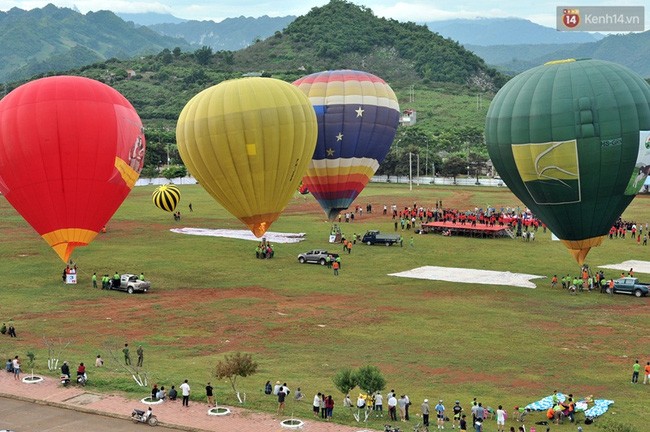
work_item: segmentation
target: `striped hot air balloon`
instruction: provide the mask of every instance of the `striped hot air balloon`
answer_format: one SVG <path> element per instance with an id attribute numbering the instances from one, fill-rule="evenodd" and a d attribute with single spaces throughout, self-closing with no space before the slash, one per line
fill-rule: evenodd
<path id="1" fill-rule="evenodd" d="M 174 211 L 181 198 L 180 191 L 174 184 L 170 184 L 168 185 L 164 185 L 159 187 L 153 192 L 152 197 L 153 203 L 159 208 L 165 211 L 170 212 Z"/>
<path id="2" fill-rule="evenodd" d="M 400 113 L 397 99 L 391 87 L 380 78 L 369 73 L 351 70 L 336 70 L 316 73 L 301 78 L 293 83 L 307 95 L 315 110 L 319 128 L 316 149 L 303 181 L 305 185 L 318 201 L 328 216 L 332 220 L 343 210 L 347 209 L 357 197 L 374 174 L 390 149 L 398 126 Z"/>

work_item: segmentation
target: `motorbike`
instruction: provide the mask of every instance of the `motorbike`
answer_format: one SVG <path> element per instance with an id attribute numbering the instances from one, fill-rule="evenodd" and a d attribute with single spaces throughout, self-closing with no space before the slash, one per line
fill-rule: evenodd
<path id="1" fill-rule="evenodd" d="M 146 411 L 134 409 L 132 413 L 132 420 L 136 423 L 145 423 L 155 427 L 158 423 L 156 416 L 152 414 L 151 408 Z"/>
<path id="2" fill-rule="evenodd" d="M 61 383 L 64 387 L 67 387 L 70 383 L 70 377 L 67 375 L 63 374 L 62 373 L 60 377 Z"/>
<path id="3" fill-rule="evenodd" d="M 77 384 L 81 386 L 85 386 L 87 382 L 87 376 L 84 372 L 84 374 L 77 375 Z"/>
<path id="4" fill-rule="evenodd" d="M 400 429 L 396 427 L 395 428 L 390 425 L 386 424 L 385 427 L 384 432 L 400 432 Z"/>

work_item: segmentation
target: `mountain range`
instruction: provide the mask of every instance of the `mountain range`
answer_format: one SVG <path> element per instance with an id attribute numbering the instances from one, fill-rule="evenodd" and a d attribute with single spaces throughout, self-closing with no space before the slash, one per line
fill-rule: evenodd
<path id="1" fill-rule="evenodd" d="M 27 11 L 16 8 L 0 13 L 0 32 L 3 42 L 0 46 L 0 81 L 7 82 L 23 79 L 39 74 L 71 69 L 112 58 L 124 59 L 135 56 L 158 53 L 165 49 L 179 48 L 184 51 L 192 51 L 206 45 L 215 51 L 238 51 L 279 33 L 299 19 L 293 16 L 252 18 L 246 17 L 229 18 L 220 22 L 184 20 L 168 14 L 115 14 L 109 11 L 91 12 L 83 14 L 71 9 L 51 5 Z M 507 74 L 515 74 L 550 60 L 565 58 L 583 58 L 588 57 L 614 61 L 627 66 L 646 77 L 650 76 L 650 32 L 606 36 L 588 33 L 560 32 L 522 19 L 512 18 L 483 18 L 479 19 L 427 22 L 426 27 L 445 38 L 456 41 L 483 59 L 488 64 Z M 323 33 L 329 33 L 332 29 L 323 29 Z"/>

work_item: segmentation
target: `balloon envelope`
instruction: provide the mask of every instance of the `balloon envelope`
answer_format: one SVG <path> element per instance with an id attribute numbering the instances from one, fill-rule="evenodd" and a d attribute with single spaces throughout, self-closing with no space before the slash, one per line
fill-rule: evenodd
<path id="1" fill-rule="evenodd" d="M 203 91 L 190 100 L 181 112 L 177 126 L 177 140 L 180 155 L 188 169 L 208 192 L 232 214 L 243 222 L 258 237 L 262 236 L 273 222 L 277 219 L 297 188 L 314 151 L 317 134 L 317 124 L 314 111 L 305 95 L 295 87 L 285 82 L 270 78 L 246 78 L 224 82 Z"/>
<path id="2" fill-rule="evenodd" d="M 516 196 L 541 218 L 564 243 L 579 263 L 583 263 L 590 248 L 599 245 L 613 224 L 643 185 L 650 167 L 650 86 L 639 76 L 623 66 L 599 60 L 567 60 L 548 63 L 525 72 L 513 78 L 495 96 L 488 111 L 486 123 L 486 139 L 490 156 L 499 174 Z"/>
<path id="3" fill-rule="evenodd" d="M 400 114 L 398 102 L 393 90 L 381 78 L 366 72 L 350 70 L 337 70 L 315 73 L 299 79 L 293 83 L 308 96 L 316 112 L 319 130 L 317 146 L 303 182 L 318 201 L 330 219 L 334 219 L 341 210 L 347 209 L 372 177 L 387 154 L 396 133 Z"/>
<path id="4" fill-rule="evenodd" d="M 97 81 L 80 77 L 58 76 L 36 80 L 17 88 L 0 101 L 0 190 L 10 203 L 56 252 L 66 263 L 75 247 L 88 244 L 113 215 L 135 184 L 143 165 L 145 148 L 145 141 L 141 121 L 131 104 L 116 90 Z"/>
<path id="5" fill-rule="evenodd" d="M 155 206 L 167 212 L 173 212 L 180 200 L 180 191 L 173 183 L 168 185 L 163 185 L 155 189 L 152 195 L 152 200 Z"/>

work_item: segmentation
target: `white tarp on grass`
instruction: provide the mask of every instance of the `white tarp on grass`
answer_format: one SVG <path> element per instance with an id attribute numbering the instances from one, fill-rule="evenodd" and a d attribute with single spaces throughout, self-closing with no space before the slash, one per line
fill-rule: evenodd
<path id="1" fill-rule="evenodd" d="M 422 279 L 467 283 L 514 286 L 528 288 L 536 288 L 536 285 L 529 280 L 534 279 L 545 278 L 546 276 L 495 271 L 473 269 L 430 266 L 425 266 L 402 272 L 390 274 L 388 276 Z"/>
<path id="2" fill-rule="evenodd" d="M 202 236 L 223 237 L 248 240 L 259 242 L 261 239 L 254 236 L 250 231 L 246 230 L 216 229 L 190 228 L 185 228 L 171 229 L 170 231 L 181 234 Z M 305 239 L 305 233 L 284 233 L 270 232 L 271 231 L 265 233 L 264 238 L 271 243 L 297 243 Z"/>
<path id="3" fill-rule="evenodd" d="M 626 273 L 632 268 L 635 273 L 641 273 L 650 274 L 650 261 L 645 261 L 629 260 L 621 263 L 617 264 L 602 265 L 597 267 L 608 269 L 620 270 Z"/>

